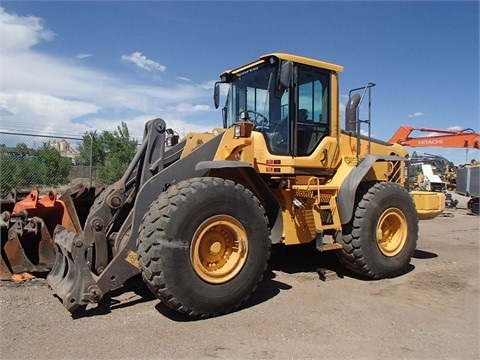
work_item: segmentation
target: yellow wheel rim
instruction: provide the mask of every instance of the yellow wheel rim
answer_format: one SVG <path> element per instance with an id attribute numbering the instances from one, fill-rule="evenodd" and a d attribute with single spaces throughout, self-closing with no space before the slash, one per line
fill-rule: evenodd
<path id="1" fill-rule="evenodd" d="M 191 261 L 194 269 L 198 276 L 207 282 L 217 284 L 225 283 L 237 275 L 244 265 L 248 254 L 248 240 L 246 232 L 241 223 L 231 216 L 225 215 L 216 215 L 204 221 L 194 234 L 191 249 Z"/>
<path id="2" fill-rule="evenodd" d="M 407 239 L 407 222 L 404 213 L 396 208 L 388 208 L 381 216 L 378 222 L 377 231 L 377 242 L 380 250 L 385 256 L 393 257 L 402 251 Z"/>

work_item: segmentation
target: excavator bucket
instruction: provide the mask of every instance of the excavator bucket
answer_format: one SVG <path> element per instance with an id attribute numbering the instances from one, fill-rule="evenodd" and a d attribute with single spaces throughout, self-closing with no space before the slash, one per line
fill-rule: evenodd
<path id="1" fill-rule="evenodd" d="M 51 234 L 57 224 L 62 224 L 71 231 L 78 232 L 81 228 L 78 218 L 79 217 L 73 216 L 68 212 L 73 210 L 72 209 L 68 209 L 62 200 L 57 199 L 57 190 L 50 190 L 46 196 L 39 198 L 39 191 L 35 189 L 30 192 L 26 198 L 16 203 L 13 209 L 13 213 L 18 213 L 23 210 L 27 211 L 29 217 L 37 216 L 43 219 Z"/>
<path id="2" fill-rule="evenodd" d="M 81 184 L 69 189 L 58 199 L 56 190 L 49 191 L 47 195 L 40 199 L 38 190 L 33 190 L 29 192 L 12 191 L 11 197 L 1 201 L 2 209 L 7 211 L 2 212 L 0 221 L 2 235 L 0 269 L 0 280 L 10 280 L 14 274 L 25 273 L 42 273 L 49 272 L 55 261 L 55 247 L 52 237 L 55 227 L 60 224 L 74 233 L 80 232 L 82 225 L 81 220 L 85 221 L 87 215 L 85 214 L 93 203 L 101 188 L 87 188 Z M 17 197 L 24 196 L 22 200 L 16 201 Z"/>
<path id="3" fill-rule="evenodd" d="M 12 224 L 8 230 L 8 234 L 3 249 L 7 257 L 8 266 L 13 274 L 28 272 L 47 272 L 53 265 L 55 257 L 55 248 L 51 237 L 42 219 L 38 217 L 34 217 L 30 219 L 23 219 L 19 218 L 13 221 Z"/>
<path id="4" fill-rule="evenodd" d="M 4 247 L 6 243 L 6 239 L 8 238 L 8 230 L 10 222 L 10 211 L 5 211 L 1 213 L 0 218 L 1 244 L 0 269 L 0 280 L 10 280 L 12 276 L 12 272 L 10 266 L 6 263 L 7 259 L 6 253 Z M 4 206 L 1 207 L 4 208 Z"/>

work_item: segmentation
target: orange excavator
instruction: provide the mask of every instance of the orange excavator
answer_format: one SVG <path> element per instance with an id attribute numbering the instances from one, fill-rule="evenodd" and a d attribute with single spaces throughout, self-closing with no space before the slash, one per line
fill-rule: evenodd
<path id="1" fill-rule="evenodd" d="M 462 130 L 450 130 L 427 128 L 415 128 L 410 126 L 402 125 L 396 132 L 389 141 L 391 143 L 397 143 L 404 146 L 415 147 L 430 147 L 469 148 L 480 149 L 480 134 L 469 128 Z M 456 174 L 456 192 L 463 195 L 470 196 L 471 198 L 467 205 L 468 208 L 472 214 L 480 215 L 480 165 L 474 161 L 471 165 L 463 166 L 457 169 Z M 417 137 L 409 136 L 415 131 L 432 133 L 430 135 Z"/>
<path id="2" fill-rule="evenodd" d="M 404 146 L 415 147 L 439 147 L 462 148 L 473 148 L 480 149 L 480 135 L 469 128 L 462 130 L 450 130 L 427 128 L 415 128 L 410 126 L 402 125 L 396 132 L 389 141 L 391 143 L 397 143 Z M 409 136 L 415 131 L 434 133 L 433 135 L 414 137 Z"/>

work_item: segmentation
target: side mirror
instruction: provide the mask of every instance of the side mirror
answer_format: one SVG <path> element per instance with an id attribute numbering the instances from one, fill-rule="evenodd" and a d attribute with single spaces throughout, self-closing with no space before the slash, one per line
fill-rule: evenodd
<path id="1" fill-rule="evenodd" d="M 214 103 L 215 109 L 218 109 L 219 105 L 220 97 L 220 87 L 218 82 L 216 82 L 214 88 Z"/>
<path id="2" fill-rule="evenodd" d="M 276 88 L 275 94 L 274 94 L 276 98 L 281 98 L 285 90 L 291 85 L 291 81 L 293 72 L 293 63 L 290 61 L 281 62 L 279 74 L 278 81 Z"/>

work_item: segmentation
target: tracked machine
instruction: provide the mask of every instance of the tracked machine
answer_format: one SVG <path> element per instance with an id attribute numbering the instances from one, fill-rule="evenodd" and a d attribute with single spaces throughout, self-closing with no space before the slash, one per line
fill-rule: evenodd
<path id="1" fill-rule="evenodd" d="M 289 54 L 276 53 L 264 56 L 244 66 L 222 73 L 214 91 L 215 106 L 219 108 L 221 87 L 228 87 L 223 113 L 223 127 L 214 129 L 209 133 L 189 133 L 174 146 L 165 151 L 166 122 L 158 118 L 146 123 L 142 145 L 122 178 L 102 192 L 91 209 L 82 232 L 77 234 L 58 225 L 55 231 L 56 261 L 46 281 L 69 311 L 100 301 L 106 293 L 122 286 L 126 280 L 140 273 L 144 282 L 163 303 L 181 313 L 200 318 L 223 314 L 234 310 L 253 293 L 266 270 L 272 244 L 287 246 L 314 242 L 317 251 L 335 251 L 341 263 L 349 270 L 365 278 L 376 279 L 398 276 L 404 272 L 416 246 L 419 218 L 432 218 L 441 213 L 445 202 L 444 195 L 430 192 L 408 192 L 405 188 L 405 165 L 407 152 L 403 146 L 377 140 L 360 134 L 361 127 L 366 126 L 370 135 L 370 119 L 359 119 L 359 108 L 367 97 L 369 105 L 373 83 L 352 90 L 346 107 L 345 128 L 340 127 L 338 74 L 344 69 L 338 65 Z"/>

